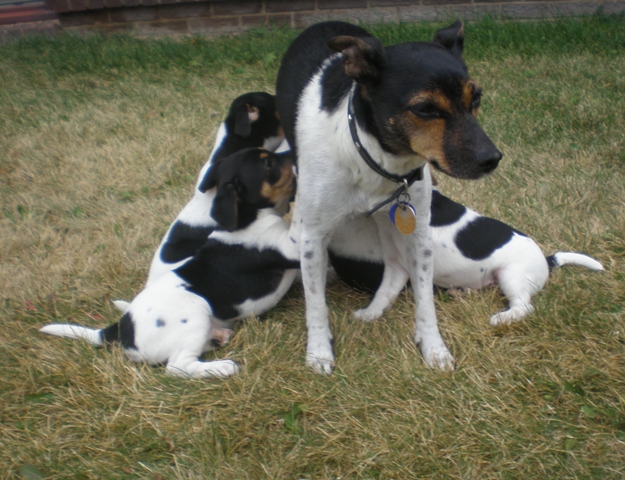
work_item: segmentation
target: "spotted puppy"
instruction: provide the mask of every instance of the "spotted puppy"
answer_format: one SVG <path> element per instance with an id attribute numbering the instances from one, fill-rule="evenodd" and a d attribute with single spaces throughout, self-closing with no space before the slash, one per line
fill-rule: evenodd
<path id="1" fill-rule="evenodd" d="M 208 362 L 199 361 L 199 357 L 215 343 L 222 344 L 226 342 L 236 320 L 253 315 L 259 315 L 276 305 L 292 284 L 299 266 L 299 251 L 289 237 L 289 229 L 276 208 L 289 201 L 294 191 L 293 161 L 290 154 L 276 154 L 252 147 L 216 160 L 199 183 L 199 192 L 213 192 L 214 198 L 210 212 L 218 225 L 198 251 L 174 269 L 147 285 L 131 303 L 120 321 L 102 330 L 64 324 L 49 325 L 42 328 L 42 332 L 62 337 L 83 338 L 96 345 L 119 341 L 132 361 L 166 365 L 168 374 L 196 378 L 234 375 L 240 368 L 230 359 Z"/>
<path id="2" fill-rule="evenodd" d="M 443 341 L 438 328 L 432 290 L 433 258 L 430 226 L 431 178 L 422 172 L 426 162 L 454 178 L 478 179 L 496 168 L 502 156 L 476 121 L 482 90 L 469 76 L 462 58 L 464 35 L 460 21 L 437 32 L 432 42 L 413 42 L 385 47 L 361 27 L 341 22 L 326 22 L 309 27 L 296 38 L 281 61 L 276 88 L 276 102 L 287 141 L 296 151 L 298 170 L 298 197 L 295 208 L 301 211 L 301 223 L 295 239 L 299 239 L 308 331 L 306 362 L 318 372 L 331 373 L 334 363 L 331 333 L 325 296 L 327 247 L 333 231 L 354 216 L 371 212 L 377 228 L 385 261 L 396 261 L 407 267 L 415 293 L 415 339 L 428 366 L 444 369 L 453 369 L 453 358 Z M 402 235 L 390 221 L 388 213 L 398 192 L 407 193 L 417 222 L 412 234 Z"/>
<path id="3" fill-rule="evenodd" d="M 153 258 L 148 277 L 147 284 L 179 266 L 184 260 L 193 255 L 198 248 L 202 246 L 206 239 L 218 226 L 210 214 L 214 197 L 214 191 L 201 192 L 200 185 L 206 172 L 212 163 L 242 149 L 254 147 L 263 147 L 269 150 L 274 150 L 284 138 L 280 123 L 277 116 L 274 96 L 264 92 L 252 92 L 239 96 L 232 102 L 228 115 L 219 128 L 213 149 L 208 160 L 201 170 L 192 199 L 181 211 L 166 233 Z M 123 305 L 124 302 L 117 302 L 118 306 Z"/>
<path id="4" fill-rule="evenodd" d="M 483 216 L 434 190 L 432 196 L 430 224 L 432 228 L 434 268 L 433 283 L 439 287 L 458 289 L 477 289 L 497 284 L 509 302 L 509 309 L 491 316 L 490 325 L 506 324 L 520 320 L 534 310 L 530 299 L 543 288 L 549 276 L 549 269 L 567 264 L 582 266 L 592 270 L 604 270 L 600 263 L 585 255 L 562 251 L 546 258 L 537 243 L 523 233 L 497 220 Z M 367 321 L 378 319 L 397 297 L 406 284 L 409 275 L 405 267 L 398 262 L 384 263 L 381 245 L 377 233 L 375 223 L 370 219 L 360 216 L 337 230 L 329 246 L 331 262 L 339 277 L 351 286 L 375 293 L 373 300 L 367 308 L 354 312 L 357 318 Z"/>

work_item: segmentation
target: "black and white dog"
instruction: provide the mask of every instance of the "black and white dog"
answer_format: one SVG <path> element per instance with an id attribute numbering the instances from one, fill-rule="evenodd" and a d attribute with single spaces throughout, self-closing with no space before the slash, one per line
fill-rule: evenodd
<path id="1" fill-rule="evenodd" d="M 478 179 L 496 168 L 502 156 L 476 121 L 482 89 L 469 76 L 462 58 L 464 35 L 460 21 L 437 32 L 432 42 L 414 42 L 386 47 L 362 28 L 344 22 L 328 22 L 312 26 L 299 35 L 284 55 L 277 79 L 276 100 L 285 135 L 297 155 L 298 173 L 298 197 L 295 208 L 302 216 L 295 238 L 300 241 L 302 275 L 305 293 L 308 334 L 306 362 L 318 372 L 330 373 L 334 364 L 331 333 L 325 296 L 327 248 L 333 231 L 352 217 L 372 211 L 382 245 L 384 262 L 397 262 L 407 268 L 415 294 L 415 338 L 429 367 L 453 369 L 453 359 L 439 332 L 433 298 L 433 250 L 429 223 L 432 179 L 422 171 L 427 163 L 455 178 Z M 402 235 L 389 220 L 389 208 L 397 208 L 401 199 L 401 211 L 412 215 Z"/>
<path id="2" fill-rule="evenodd" d="M 550 268 L 568 264 L 582 266 L 592 270 L 603 270 L 602 264 L 585 255 L 569 252 L 559 252 L 546 258 L 534 240 L 503 222 L 483 216 L 443 195 L 437 190 L 433 190 L 430 223 L 432 230 L 434 269 L 433 282 L 440 287 L 450 289 L 477 289 L 497 284 L 509 302 L 509 309 L 490 317 L 490 325 L 506 324 L 518 321 L 534 310 L 530 299 L 543 288 L 548 279 Z M 349 285 L 375 294 L 369 306 L 354 313 L 355 317 L 365 321 L 376 320 L 392 304 L 406 284 L 409 275 L 405 267 L 397 262 L 384 264 L 382 250 L 375 222 L 361 215 L 336 230 L 329 247 L 331 262 L 338 276 Z"/>
<path id="3" fill-rule="evenodd" d="M 289 229 L 276 208 L 289 201 L 294 193 L 293 159 L 290 154 L 277 154 L 253 147 L 216 160 L 199 181 L 199 192 L 213 192 L 214 201 L 209 212 L 218 225 L 195 254 L 167 273 L 149 283 L 130 304 L 120 321 L 102 330 L 64 324 L 49 325 L 42 328 L 42 332 L 58 336 L 85 339 L 96 345 L 120 342 L 131 361 L 165 365 L 169 374 L 196 378 L 234 375 L 240 368 L 230 359 L 208 362 L 199 361 L 199 357 L 214 345 L 226 343 L 236 320 L 253 315 L 260 315 L 276 305 L 290 287 L 298 272 L 300 251 L 290 237 Z"/>
<path id="4" fill-rule="evenodd" d="M 210 214 L 215 193 L 211 190 L 203 192 L 199 188 L 207 170 L 213 162 L 245 148 L 262 147 L 273 151 L 284 138 L 277 114 L 274 96 L 264 92 L 250 92 L 237 97 L 231 104 L 228 115 L 218 130 L 214 146 L 209 158 L 201 170 L 192 199 L 180 212 L 166 233 L 153 258 L 147 281 L 147 285 L 175 268 L 192 255 L 202 246 L 211 232 L 219 227 Z M 124 308 L 124 302 L 115 302 L 119 308 Z"/>

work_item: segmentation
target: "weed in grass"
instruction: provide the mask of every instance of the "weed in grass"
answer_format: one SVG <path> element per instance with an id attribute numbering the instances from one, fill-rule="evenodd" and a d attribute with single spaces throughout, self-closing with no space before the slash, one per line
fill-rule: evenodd
<path id="1" fill-rule="evenodd" d="M 169 224 L 191 195 L 195 178 L 210 151 L 215 132 L 233 97 L 250 90 L 272 90 L 281 56 L 297 32 L 289 29 L 262 30 L 223 39 L 143 40 L 113 36 L 33 38 L 0 47 L 0 344 L 0 476 L 30 478 L 144 478 L 219 479 L 368 478 L 623 478 L 625 441 L 625 216 L 624 191 L 625 31 L 622 16 L 548 22 L 484 22 L 466 24 L 466 58 L 472 75 L 483 85 L 485 95 L 480 120 L 505 155 L 498 171 L 480 182 L 460 182 L 438 175 L 441 191 L 481 212 L 507 222 L 537 239 L 547 254 L 563 249 L 587 252 L 603 262 L 607 271 L 599 273 L 567 268 L 554 271 L 544 291 L 535 297 L 536 312 L 520 324 L 493 328 L 488 325 L 490 315 L 504 308 L 504 301 L 494 288 L 457 297 L 437 293 L 436 301 L 441 331 L 457 360 L 457 371 L 445 374 L 425 368 L 414 342 L 412 294 L 406 292 L 380 322 L 364 324 L 350 318 L 350 312 L 365 305 L 369 298 L 334 283 L 328 293 L 338 366 L 332 377 L 317 376 L 304 367 L 305 329 L 303 293 L 297 285 L 266 318 L 246 321 L 225 349 L 207 353 L 207 358 L 233 357 L 244 367 L 241 375 L 223 382 L 193 381 L 167 377 L 162 369 L 130 364 L 119 348 L 96 349 L 83 343 L 43 337 L 36 330 L 46 323 L 66 320 L 101 327 L 119 318 L 111 299 L 130 299 L 143 287 L 152 254 Z M 372 27 L 385 43 L 429 39 L 439 26 L 403 24 Z"/>

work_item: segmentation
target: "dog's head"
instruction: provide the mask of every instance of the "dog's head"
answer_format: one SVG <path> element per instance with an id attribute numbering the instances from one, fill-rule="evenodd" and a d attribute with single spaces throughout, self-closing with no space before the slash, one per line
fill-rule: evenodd
<path id="1" fill-rule="evenodd" d="M 255 145 L 263 145 L 263 140 L 272 137 L 283 137 L 283 135 L 278 115 L 274 96 L 264 92 L 250 92 L 242 95 L 236 98 L 232 103 L 228 114 L 225 120 L 226 127 L 229 133 L 247 139 L 256 139 Z"/>
<path id="2" fill-rule="evenodd" d="M 290 200 L 294 193 L 295 185 L 295 178 L 293 170 L 293 157 L 290 152 L 278 154 L 258 148 L 248 148 L 217 160 L 208 170 L 198 188 L 203 193 L 215 187 L 216 191 L 211 212 L 213 218 L 224 230 L 233 231 L 247 227 L 255 220 L 259 209 L 273 207 Z"/>
<path id="3" fill-rule="evenodd" d="M 342 53 L 345 72 L 359 84 L 359 96 L 370 122 L 384 149 L 397 154 L 413 153 L 424 159 L 437 169 L 453 177 L 469 179 L 479 178 L 495 169 L 502 155 L 479 125 L 476 119 L 483 90 L 470 78 L 462 57 L 464 38 L 463 24 L 459 21 L 436 33 L 433 42 L 414 42 L 385 47 L 376 38 L 343 36 L 332 38 L 328 43 L 329 48 Z"/>

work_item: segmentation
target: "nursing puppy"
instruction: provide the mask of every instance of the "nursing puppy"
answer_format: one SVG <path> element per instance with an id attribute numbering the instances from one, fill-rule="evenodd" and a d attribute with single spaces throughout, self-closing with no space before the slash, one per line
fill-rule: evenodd
<path id="1" fill-rule="evenodd" d="M 64 324 L 47 325 L 40 332 L 63 337 L 84 338 L 96 346 L 119 341 L 132 361 L 153 364 L 165 364 L 168 374 L 196 378 L 233 375 L 240 369 L 232 359 L 207 362 L 198 360 L 202 353 L 227 341 L 236 320 L 253 315 L 261 315 L 277 304 L 290 287 L 297 273 L 299 252 L 289 237 L 289 229 L 276 208 L 289 201 L 294 191 L 293 161 L 290 154 L 276 154 L 253 148 L 243 150 L 215 161 L 199 184 L 199 192 L 211 191 L 215 197 L 210 212 L 218 226 L 195 254 L 176 268 L 150 283 L 130 304 L 120 321 L 102 330 Z"/>
<path id="2" fill-rule="evenodd" d="M 434 190 L 432 194 L 431 216 L 434 268 L 433 283 L 439 287 L 452 289 L 477 289 L 496 284 L 509 301 L 509 309 L 490 317 L 490 325 L 508 324 L 520 320 L 534 310 L 530 299 L 543 288 L 548 279 L 550 269 L 567 264 L 582 266 L 592 270 L 604 270 L 600 263 L 585 255 L 561 251 L 546 258 L 537 243 L 523 233 L 497 220 L 483 216 Z M 375 223 L 370 218 L 358 217 L 336 230 L 329 247 L 331 262 L 338 276 L 350 286 L 376 293 L 368 307 L 355 312 L 356 318 L 367 321 L 378 319 L 397 297 L 406 284 L 409 276 L 405 268 L 396 262 L 385 265 Z"/>
<path id="3" fill-rule="evenodd" d="M 482 90 L 469 76 L 462 58 L 464 36 L 461 22 L 436 32 L 433 42 L 415 42 L 385 47 L 364 29 L 347 23 L 329 22 L 311 26 L 297 37 L 284 56 L 277 78 L 276 101 L 287 141 L 296 151 L 298 168 L 298 198 L 295 205 L 301 214 L 299 230 L 302 276 L 305 293 L 308 334 L 306 362 L 318 372 L 330 373 L 334 364 L 331 333 L 325 297 L 327 246 L 333 231 L 352 217 L 366 213 L 389 201 L 372 214 L 378 229 L 385 263 L 396 262 L 407 266 L 415 294 L 415 339 L 428 366 L 444 369 L 453 369 L 453 358 L 440 336 L 435 313 L 432 288 L 433 259 L 430 226 L 431 178 L 422 172 L 426 162 L 456 178 L 477 179 L 494 170 L 502 156 L 476 121 Z M 416 220 L 416 227 L 410 235 L 402 235 L 389 220 L 388 212 L 404 185 Z"/>
<path id="4" fill-rule="evenodd" d="M 182 210 L 169 228 L 156 251 L 152 261 L 147 281 L 148 284 L 180 265 L 183 261 L 194 254 L 198 248 L 202 246 L 207 238 L 218 226 L 210 214 L 214 197 L 214 191 L 202 192 L 199 187 L 208 169 L 213 162 L 245 148 L 258 147 L 274 150 L 284 137 L 277 115 L 274 96 L 264 92 L 252 92 L 237 97 L 232 103 L 227 117 L 219 127 L 214 146 L 209 158 L 201 170 L 192 199 Z M 117 302 L 123 307 L 123 302 Z"/>

